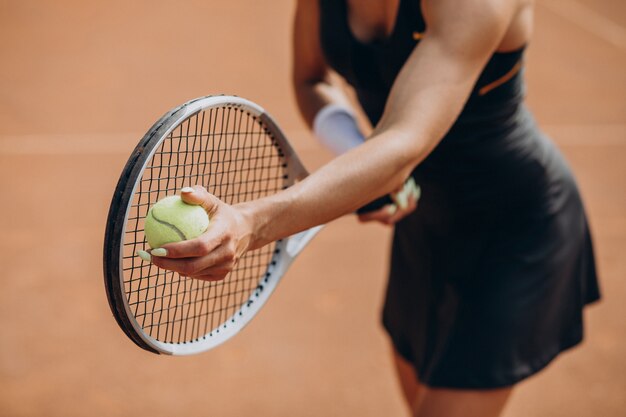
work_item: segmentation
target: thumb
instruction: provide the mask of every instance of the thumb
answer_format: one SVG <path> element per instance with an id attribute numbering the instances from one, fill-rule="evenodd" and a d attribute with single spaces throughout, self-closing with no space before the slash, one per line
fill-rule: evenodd
<path id="1" fill-rule="evenodd" d="M 217 197 L 207 191 L 204 187 L 197 185 L 190 187 L 185 187 L 181 189 L 181 199 L 186 203 L 192 205 L 198 205 L 204 208 L 209 215 L 209 218 L 216 211 L 221 202 Z"/>

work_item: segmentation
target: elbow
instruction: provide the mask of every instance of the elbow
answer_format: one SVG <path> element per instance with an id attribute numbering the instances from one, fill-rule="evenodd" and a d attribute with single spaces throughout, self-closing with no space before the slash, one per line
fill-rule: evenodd
<path id="1" fill-rule="evenodd" d="M 428 139 L 428 135 L 421 129 L 413 128 L 409 126 L 404 127 L 400 126 L 385 129 L 380 135 L 388 138 L 385 141 L 388 146 L 393 147 L 398 158 L 398 165 L 403 168 L 413 170 L 432 150 L 428 143 L 434 142 Z M 375 131 L 373 136 L 378 136 L 379 132 Z"/>
<path id="2" fill-rule="evenodd" d="M 380 141 L 379 145 L 387 148 L 389 155 L 393 155 L 393 165 L 396 167 L 395 174 L 387 186 L 390 188 L 387 192 L 391 192 L 401 188 L 406 180 L 420 163 L 424 160 L 436 145 L 427 139 L 427 137 L 421 129 L 404 128 L 397 126 L 392 128 L 388 128 L 383 131 L 377 129 L 371 137 L 369 141 Z"/>

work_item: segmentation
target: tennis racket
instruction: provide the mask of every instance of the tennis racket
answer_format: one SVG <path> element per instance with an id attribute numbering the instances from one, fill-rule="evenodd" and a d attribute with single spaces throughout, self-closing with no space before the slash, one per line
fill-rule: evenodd
<path id="1" fill-rule="evenodd" d="M 145 248 L 144 219 L 150 207 L 163 197 L 174 194 L 183 187 L 199 184 L 228 204 L 256 199 L 278 192 L 306 176 L 307 172 L 277 124 L 260 106 L 242 98 L 230 96 L 209 96 L 192 100 L 170 111 L 153 125 L 136 147 L 123 170 L 113 196 L 106 227 L 104 249 L 104 275 L 108 301 L 118 324 L 130 339 L 142 348 L 154 353 L 176 355 L 194 354 L 213 348 L 235 335 L 251 320 L 264 304 L 293 260 L 321 227 L 311 229 L 245 254 L 239 261 L 237 266 L 223 281 L 211 282 L 181 277 L 178 273 L 160 269 L 136 256 L 137 251 Z"/>
<path id="2" fill-rule="evenodd" d="M 151 206 L 163 197 L 177 193 L 183 187 L 199 184 L 226 203 L 231 204 L 257 199 L 281 191 L 309 175 L 279 127 L 263 108 L 248 100 L 232 96 L 208 96 L 192 100 L 170 111 L 154 124 L 137 145 L 124 168 L 114 193 L 107 221 L 104 246 L 104 276 L 108 301 L 118 324 L 130 339 L 142 348 L 154 353 L 173 355 L 195 354 L 215 347 L 237 334 L 257 313 L 267 300 L 294 259 L 321 228 L 316 227 L 244 254 L 235 267 L 224 280 L 212 282 L 182 277 L 177 273 L 161 269 L 137 256 L 137 252 L 147 247 L 144 231 L 144 220 Z"/>

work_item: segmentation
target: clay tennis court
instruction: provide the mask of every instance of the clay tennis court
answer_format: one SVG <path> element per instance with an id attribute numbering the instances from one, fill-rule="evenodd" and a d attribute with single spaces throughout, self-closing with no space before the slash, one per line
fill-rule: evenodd
<path id="1" fill-rule="evenodd" d="M 106 217 L 114 186 L 131 150 L 151 124 L 170 108 L 194 97 L 215 93 L 237 94 L 260 103 L 279 121 L 309 169 L 314 170 L 330 157 L 312 138 L 298 117 L 289 79 L 291 18 L 295 2 L 286 0 L 271 1 L 104 2 L 15 0 L 0 4 L 0 187 L 2 194 L 0 225 L 0 416 L 365 416 L 406 415 L 391 365 L 389 348 L 380 321 L 390 231 L 382 226 L 360 226 L 354 218 L 344 218 L 329 225 L 300 256 L 264 310 L 238 337 L 213 351 L 191 357 L 163 357 L 142 351 L 126 338 L 111 315 L 104 290 L 101 258 Z M 623 416 L 626 409 L 626 90 L 626 3 L 620 0 L 539 0 L 536 10 L 536 30 L 527 57 L 528 103 L 539 121 L 566 156 L 578 178 L 594 235 L 604 300 L 586 310 L 586 340 L 582 346 L 563 355 L 546 370 L 518 386 L 503 416 Z"/>

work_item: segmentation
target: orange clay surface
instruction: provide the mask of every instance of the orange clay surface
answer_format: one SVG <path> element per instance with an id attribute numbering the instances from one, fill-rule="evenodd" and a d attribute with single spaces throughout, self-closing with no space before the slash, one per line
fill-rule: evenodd
<path id="1" fill-rule="evenodd" d="M 359 225 L 354 218 L 341 219 L 328 226 L 303 253 L 260 316 L 234 340 L 207 354 L 181 358 L 161 357 L 140 350 L 126 338 L 111 316 L 104 292 L 101 261 L 105 220 L 112 192 L 127 156 L 143 133 L 166 110 L 193 97 L 214 93 L 238 94 L 263 104 L 281 123 L 309 168 L 315 169 L 330 157 L 315 144 L 297 115 L 289 83 L 291 18 L 295 1 L 110 1 L 106 2 L 15 0 L 0 5 L 0 213 L 0 416 L 66 417 L 83 416 L 402 416 L 405 412 L 392 369 L 387 341 L 379 323 L 390 233 L 385 227 Z M 539 0 L 536 10 L 536 30 L 527 57 L 528 103 L 539 121 L 568 158 L 577 176 L 593 227 L 604 299 L 586 311 L 587 337 L 583 345 L 559 357 L 549 368 L 518 386 L 504 413 L 505 417 L 548 416 L 623 416 L 626 409 L 626 69 L 626 2 L 619 0 Z"/>

